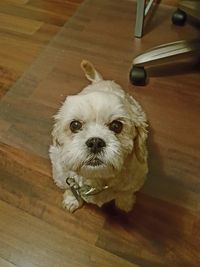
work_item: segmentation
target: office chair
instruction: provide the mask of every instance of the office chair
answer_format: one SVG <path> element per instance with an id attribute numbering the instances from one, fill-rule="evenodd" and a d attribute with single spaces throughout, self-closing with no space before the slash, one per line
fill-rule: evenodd
<path id="1" fill-rule="evenodd" d="M 174 42 L 157 46 L 141 54 L 134 58 L 130 72 L 130 80 L 132 84 L 141 86 L 146 85 L 147 81 L 147 73 L 144 67 L 157 64 L 167 60 L 173 57 L 181 57 L 196 53 L 200 54 L 200 40 L 195 40 L 186 41 L 186 40 Z M 172 23 L 176 25 L 183 26 L 187 20 L 188 14 L 196 19 L 200 19 L 200 0 L 193 0 L 187 1 L 183 0 L 179 2 L 178 9 L 173 13 L 172 18 Z M 142 37 L 143 31 L 143 25 L 145 17 L 151 6 L 153 1 L 149 0 L 146 6 L 145 4 L 145 0 L 138 0 L 137 9 L 136 21 L 135 32 L 135 37 Z M 142 19 L 141 14 L 143 14 Z"/>

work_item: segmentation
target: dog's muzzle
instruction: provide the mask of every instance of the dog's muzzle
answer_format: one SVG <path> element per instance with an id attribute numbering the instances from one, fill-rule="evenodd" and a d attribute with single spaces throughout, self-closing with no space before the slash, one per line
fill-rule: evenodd
<path id="1" fill-rule="evenodd" d="M 97 167 L 103 164 L 103 161 L 98 158 L 99 157 L 95 157 L 91 159 L 90 159 L 85 162 L 85 165 L 93 167 Z"/>

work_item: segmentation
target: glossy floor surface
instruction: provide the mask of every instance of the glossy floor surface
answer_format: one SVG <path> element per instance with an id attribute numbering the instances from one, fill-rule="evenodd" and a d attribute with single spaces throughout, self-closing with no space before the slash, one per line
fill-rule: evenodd
<path id="1" fill-rule="evenodd" d="M 191 58 L 183 61 L 173 60 L 168 64 L 149 68 L 148 72 L 150 77 L 148 85 L 144 87 L 135 87 L 130 84 L 128 77 L 133 57 L 146 49 L 159 44 L 184 39 L 198 38 L 199 28 L 189 23 L 183 27 L 172 26 L 170 18 L 174 8 L 160 5 L 148 19 L 145 29 L 145 36 L 141 39 L 134 39 L 133 33 L 136 7 L 134 1 L 108 0 L 65 1 L 58 1 L 60 5 L 52 1 L 5 0 L 0 3 L 2 22 L 0 27 L 2 37 L 0 41 L 2 57 L 0 81 L 2 85 L 0 108 L 0 266 L 83 267 L 96 266 L 187 267 L 197 267 L 200 263 L 200 207 L 199 203 L 200 197 L 200 128 L 199 124 L 200 108 L 200 76 L 198 63 Z M 116 80 L 123 88 L 140 102 L 147 114 L 149 121 L 149 138 L 148 142 L 150 171 L 145 186 L 137 196 L 137 202 L 133 211 L 127 215 L 122 214 L 109 206 L 102 209 L 87 205 L 71 215 L 61 208 L 62 192 L 53 183 L 51 176 L 51 169 L 48 157 L 48 147 L 51 142 L 50 134 L 53 123 L 53 115 L 67 95 L 79 92 L 88 83 L 80 69 L 80 61 L 84 58 L 89 59 L 106 78 Z M 72 8 L 73 17 L 67 17 L 68 5 Z M 13 8 L 8 12 L 8 5 L 12 1 Z M 18 7 L 22 15 L 16 19 Z"/>

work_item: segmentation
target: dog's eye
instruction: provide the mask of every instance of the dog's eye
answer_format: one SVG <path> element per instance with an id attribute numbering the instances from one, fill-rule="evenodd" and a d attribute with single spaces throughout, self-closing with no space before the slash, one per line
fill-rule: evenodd
<path id="1" fill-rule="evenodd" d="M 79 121 L 75 120 L 70 123 L 70 128 L 73 133 L 75 133 L 81 129 L 82 127 L 82 123 Z"/>
<path id="2" fill-rule="evenodd" d="M 122 122 L 118 121 L 119 120 L 116 120 L 112 121 L 109 125 L 109 129 L 117 134 L 121 133 L 121 132 L 123 128 L 123 126 Z"/>

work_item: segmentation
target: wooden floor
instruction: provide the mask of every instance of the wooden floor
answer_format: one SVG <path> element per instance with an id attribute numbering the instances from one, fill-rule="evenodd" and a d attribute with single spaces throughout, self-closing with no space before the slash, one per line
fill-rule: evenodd
<path id="1" fill-rule="evenodd" d="M 10 87 L 22 74 L 31 64 L 60 29 L 66 21 L 75 11 L 82 1 L 83 0 L 71 0 L 65 1 L 59 0 L 55 1 L 45 0 L 0 0 L 0 55 L 1 59 L 0 66 L 0 78 L 1 84 L 0 97 L 5 94 Z"/>
<path id="2" fill-rule="evenodd" d="M 170 17 L 175 8 L 166 6 L 159 6 L 153 16 L 149 18 L 144 37 L 140 40 L 133 38 L 133 25 L 135 18 L 135 1 L 107 0 L 0 0 L 0 51 L 1 55 L 0 70 L 0 216 L 0 266 L 37 267 L 124 267 L 128 266 L 153 267 L 200 267 L 200 128 L 199 124 L 200 108 L 200 77 L 199 66 L 191 59 L 148 69 L 150 77 L 149 84 L 144 88 L 134 87 L 129 83 L 128 75 L 132 59 L 137 53 L 158 44 L 183 39 L 190 39 L 199 36 L 199 30 L 189 23 L 183 27 L 171 26 Z M 52 126 L 52 116 L 68 94 L 74 94 L 87 84 L 79 65 L 82 58 L 89 58 L 106 77 L 117 81 L 142 104 L 148 116 L 150 125 L 148 142 L 150 171 L 145 186 L 138 194 L 134 210 L 128 215 L 122 214 L 110 205 L 100 209 L 92 205 L 87 205 L 73 214 L 67 213 L 61 206 L 63 192 L 54 185 L 51 178 L 51 168 L 48 157 L 48 147 L 50 143 L 50 133 Z"/>

